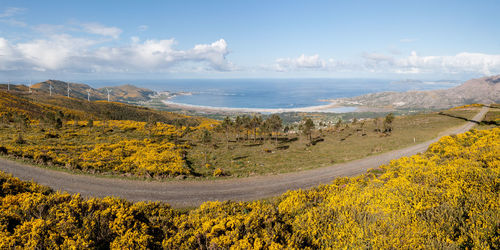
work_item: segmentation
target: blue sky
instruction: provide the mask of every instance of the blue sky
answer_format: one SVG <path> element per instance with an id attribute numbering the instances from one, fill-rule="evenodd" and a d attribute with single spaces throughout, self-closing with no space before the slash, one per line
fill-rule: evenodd
<path id="1" fill-rule="evenodd" d="M 169 78 L 288 78 L 304 77 L 341 78 L 462 79 L 500 73 L 500 21 L 497 17 L 500 1 L 112 1 L 17 1 L 2 0 L 0 4 L 0 80 L 30 78 L 84 79 Z"/>

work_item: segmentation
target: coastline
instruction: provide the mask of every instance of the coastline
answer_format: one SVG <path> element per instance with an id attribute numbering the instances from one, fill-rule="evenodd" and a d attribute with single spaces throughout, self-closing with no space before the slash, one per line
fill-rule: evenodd
<path id="1" fill-rule="evenodd" d="M 298 112 L 312 112 L 333 113 L 337 113 L 354 112 L 358 109 L 355 107 L 342 106 L 335 102 L 332 102 L 328 104 L 322 105 L 305 107 L 295 108 L 243 108 L 223 107 L 219 107 L 196 105 L 186 104 L 169 101 L 170 97 L 166 100 L 161 100 L 162 103 L 170 107 L 185 109 L 187 109 L 204 112 L 229 112 L 252 113 L 275 113 Z"/>

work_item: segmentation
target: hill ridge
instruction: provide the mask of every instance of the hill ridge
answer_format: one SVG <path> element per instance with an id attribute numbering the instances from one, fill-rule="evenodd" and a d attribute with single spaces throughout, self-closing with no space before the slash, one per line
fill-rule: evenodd
<path id="1" fill-rule="evenodd" d="M 204 202 L 212 200 L 232 200 L 243 201 L 275 196 L 292 189 L 302 189 L 328 183 L 333 179 L 340 176 L 351 176 L 360 174 L 368 170 L 390 162 L 391 160 L 425 151 L 431 143 L 437 142 L 438 138 L 409 147 L 344 163 L 309 170 L 273 175 L 248 177 L 237 179 L 194 181 L 149 182 L 119 179 L 112 179 L 83 175 L 78 175 L 52 170 L 35 167 L 0 159 L 0 170 L 10 173 L 23 180 L 33 180 L 40 184 L 49 186 L 57 190 L 63 190 L 72 193 L 80 193 L 84 196 L 102 197 L 107 196 L 116 196 L 135 201 L 154 200 L 167 202 L 176 207 L 198 206 Z M 471 129 L 476 123 L 481 121 L 487 112 L 489 107 L 483 107 L 477 115 L 464 125 L 458 128 L 444 132 L 440 136 L 463 133 Z"/>
<path id="2" fill-rule="evenodd" d="M 458 86 L 447 89 L 418 91 L 396 92 L 379 92 L 348 98 L 341 98 L 330 100 L 340 105 L 353 106 L 368 107 L 372 108 L 377 107 L 382 107 L 388 109 L 444 109 L 464 105 L 476 103 L 488 104 L 500 102 L 500 75 L 496 75 L 469 80 Z"/>
<path id="3" fill-rule="evenodd" d="M 57 80 L 49 80 L 37 83 L 32 86 L 33 90 L 50 94 L 51 90 L 49 89 L 52 85 L 52 94 L 62 95 L 65 96 L 68 94 L 67 89 L 70 88 L 69 96 L 83 99 L 87 99 L 90 93 L 90 100 L 107 100 L 107 89 L 111 90 L 110 93 L 110 101 L 129 102 L 136 102 L 149 100 L 151 96 L 156 94 L 156 91 L 144 88 L 142 88 L 129 84 L 125 84 L 117 86 L 113 86 L 98 88 L 94 88 L 87 84 L 81 83 L 76 83 Z"/>

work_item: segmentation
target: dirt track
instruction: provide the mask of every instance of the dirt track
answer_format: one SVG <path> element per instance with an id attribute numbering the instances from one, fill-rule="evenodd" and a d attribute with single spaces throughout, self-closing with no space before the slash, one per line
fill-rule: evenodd
<path id="1" fill-rule="evenodd" d="M 282 174 L 234 179 L 207 181 L 174 181 L 165 183 L 150 181 L 141 181 L 93 177 L 86 175 L 76 175 L 63 172 L 30 166 L 6 160 L 0 159 L 0 170 L 10 173 L 23 180 L 33 180 L 40 184 L 48 186 L 54 189 L 71 193 L 80 193 L 84 196 L 115 196 L 124 198 L 134 201 L 150 200 L 167 202 L 176 207 L 196 206 L 206 201 L 219 200 L 233 200 L 242 201 L 258 199 L 280 195 L 288 190 L 309 188 L 315 186 L 328 183 L 336 177 L 343 176 L 351 176 L 361 174 L 370 168 L 375 168 L 382 164 L 386 164 L 391 160 L 425 151 L 430 144 L 438 140 L 438 138 L 406 148 L 372 156 L 362 159 L 336 165 L 304 171 Z M 441 136 L 462 133 L 472 128 L 476 124 L 470 121 L 459 128 L 442 133 Z M 472 119 L 477 122 L 481 121 L 488 110 L 486 106 Z"/>

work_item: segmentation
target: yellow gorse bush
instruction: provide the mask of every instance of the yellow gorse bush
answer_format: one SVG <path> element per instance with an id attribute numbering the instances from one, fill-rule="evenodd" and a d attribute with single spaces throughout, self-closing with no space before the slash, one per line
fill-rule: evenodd
<path id="1" fill-rule="evenodd" d="M 2 140 L 0 135 L 0 147 L 4 148 L 9 155 L 30 159 L 38 163 L 56 165 L 71 169 L 78 169 L 88 172 L 112 172 L 122 174 L 130 174 L 149 177 L 166 177 L 191 173 L 186 163 L 185 158 L 189 145 L 182 143 L 176 144 L 167 139 L 181 137 L 187 131 L 186 127 L 178 127 L 168 124 L 156 122 L 149 125 L 145 122 L 123 120 L 93 121 L 93 128 L 87 127 L 89 121 L 76 121 L 72 120 L 66 122 L 64 128 L 60 131 L 52 129 L 42 133 L 37 130 L 43 129 L 38 121 L 31 121 L 27 130 L 30 135 L 24 136 L 26 143 L 22 144 L 14 143 L 12 138 Z M 148 137 L 158 138 L 153 140 Z"/>
<path id="2" fill-rule="evenodd" d="M 455 110 L 467 108 L 482 107 L 483 105 L 484 104 L 479 104 L 475 103 L 477 104 L 470 104 L 454 107 L 448 110 Z"/>
<path id="3" fill-rule="evenodd" d="M 490 130 L 473 131 L 455 136 L 445 137 L 430 146 L 427 152 L 410 157 L 404 157 L 358 177 L 336 179 L 330 184 L 307 190 L 290 191 L 271 201 L 235 202 L 208 202 L 189 212 L 179 212 L 162 203 L 132 203 L 115 198 L 93 199 L 83 199 L 78 195 L 54 193 L 46 188 L 30 182 L 24 182 L 0 172 L 0 248 L 22 247 L 27 248 L 149 248 L 181 249 L 210 248 L 251 249 L 385 248 L 420 249 L 463 248 L 500 249 L 500 128 Z M 98 152 L 112 155 L 117 153 L 130 154 L 124 145 L 135 147 L 148 141 L 132 141 L 103 146 Z"/>
<path id="4" fill-rule="evenodd" d="M 183 150 L 186 146 L 177 146 L 171 143 L 153 143 L 147 139 L 142 141 L 136 140 L 131 140 L 121 141 L 117 143 L 110 143 L 98 144 L 91 150 L 82 153 L 79 159 L 83 168 L 88 168 L 108 170 L 113 170 L 125 173 L 134 173 L 154 175 L 185 174 L 189 173 L 188 169 L 184 167 Z"/>

